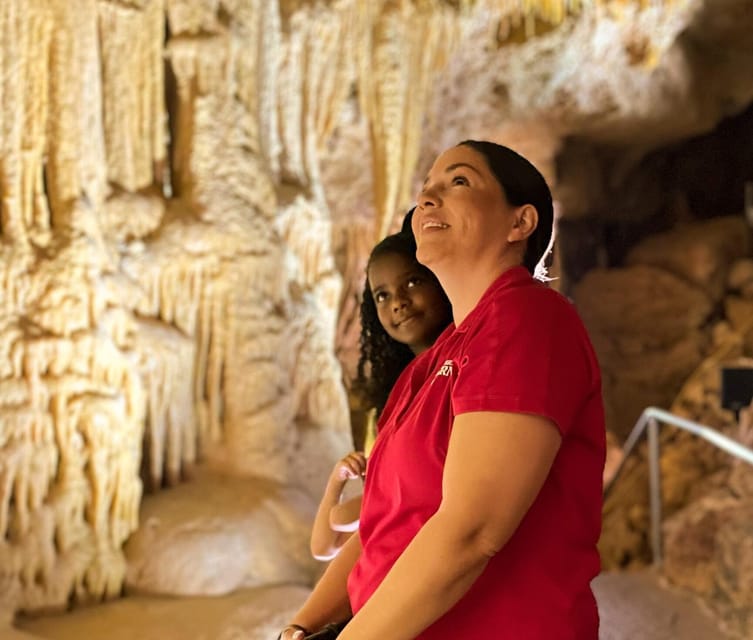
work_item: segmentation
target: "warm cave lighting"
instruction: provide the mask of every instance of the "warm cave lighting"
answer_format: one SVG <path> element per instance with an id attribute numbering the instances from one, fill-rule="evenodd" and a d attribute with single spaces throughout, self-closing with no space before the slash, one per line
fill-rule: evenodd
<path id="1" fill-rule="evenodd" d="M 744 197 L 745 215 L 749 226 L 753 229 L 753 181 L 746 181 L 744 189 Z"/>

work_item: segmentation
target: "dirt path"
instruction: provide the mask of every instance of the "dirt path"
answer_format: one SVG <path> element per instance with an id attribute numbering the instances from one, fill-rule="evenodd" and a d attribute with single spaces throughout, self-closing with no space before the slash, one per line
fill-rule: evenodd
<path id="1" fill-rule="evenodd" d="M 209 598 L 163 598 L 129 597 L 109 604 L 81 609 L 66 615 L 21 621 L 18 627 L 29 636 L 0 631 L 0 639 L 59 640 L 181 640 L 269 640 L 305 598 L 308 591 L 300 587 L 271 587 L 244 591 L 221 597 Z M 662 588 L 650 573 L 635 574 L 604 574 L 595 580 L 594 587 L 601 614 L 600 640 L 733 640 L 723 634 L 690 597 Z"/>

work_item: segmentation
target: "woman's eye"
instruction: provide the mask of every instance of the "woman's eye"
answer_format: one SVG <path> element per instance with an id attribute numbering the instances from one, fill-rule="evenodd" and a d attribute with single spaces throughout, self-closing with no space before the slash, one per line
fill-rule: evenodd
<path id="1" fill-rule="evenodd" d="M 469 183 L 466 177 L 461 175 L 458 175 L 453 177 L 452 182 L 453 185 L 466 185 L 466 187 Z"/>

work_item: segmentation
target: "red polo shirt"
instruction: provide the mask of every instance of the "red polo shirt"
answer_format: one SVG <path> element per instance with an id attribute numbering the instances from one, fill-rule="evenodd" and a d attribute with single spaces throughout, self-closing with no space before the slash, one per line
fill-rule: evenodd
<path id="1" fill-rule="evenodd" d="M 369 461 L 360 525 L 363 551 L 350 576 L 348 586 L 354 612 L 361 608 L 423 524 L 434 514 L 440 504 L 443 468 L 454 417 L 460 413 L 482 411 L 518 412 L 544 416 L 553 421 L 563 436 L 562 444 L 545 484 L 508 544 L 496 554 L 465 596 L 447 613 L 417 637 L 423 640 L 468 640 L 494 638 L 498 640 L 598 640 L 598 614 L 590 583 L 601 567 L 596 546 L 600 531 L 605 435 L 599 368 L 587 334 L 574 308 L 564 297 L 533 279 L 523 267 L 509 269 L 495 281 L 459 327 L 449 326 L 432 348 L 414 360 L 398 380 L 380 419 L 380 431 Z"/>

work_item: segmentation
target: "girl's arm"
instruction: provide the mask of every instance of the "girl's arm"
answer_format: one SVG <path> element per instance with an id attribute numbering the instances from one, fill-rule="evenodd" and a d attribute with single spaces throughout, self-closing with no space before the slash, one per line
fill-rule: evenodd
<path id="1" fill-rule="evenodd" d="M 333 469 L 318 508 L 312 529 L 310 548 L 312 555 L 319 560 L 330 560 L 335 557 L 339 550 L 348 538 L 348 533 L 357 529 L 360 510 L 360 497 L 356 508 L 346 502 L 341 505 L 340 501 L 343 488 L 349 479 L 361 477 L 365 471 L 367 461 L 361 452 L 353 452 L 338 462 Z M 346 517 L 352 517 L 351 521 L 347 521 Z M 337 527 L 333 526 L 336 522 Z"/>
<path id="2" fill-rule="evenodd" d="M 490 558 L 505 545 L 516 529 L 544 483 L 561 443 L 560 433 L 552 422 L 542 417 L 524 414 L 488 412 L 463 413 L 455 418 L 443 475 L 443 499 L 437 512 L 428 520 L 402 554 L 369 600 L 339 636 L 339 640 L 411 640 L 444 614 L 464 595 L 486 566 Z M 494 638 L 494 630 L 490 630 L 489 637 Z"/>
<path id="3" fill-rule="evenodd" d="M 362 496 L 360 495 L 349 499 L 335 506 L 330 510 L 329 517 L 329 524 L 331 529 L 336 532 L 351 533 L 358 529 L 360 521 L 360 513 L 362 501 Z"/>
<path id="4" fill-rule="evenodd" d="M 291 624 L 299 625 L 310 632 L 314 632 L 329 623 L 346 620 L 351 614 L 350 605 L 347 590 L 347 579 L 361 552 L 360 535 L 353 535 L 347 541 L 337 556 L 329 565 L 307 600 L 293 618 Z M 286 627 L 281 636 L 281 640 L 297 640 L 303 637 L 303 632 L 297 635 L 294 628 Z"/>

